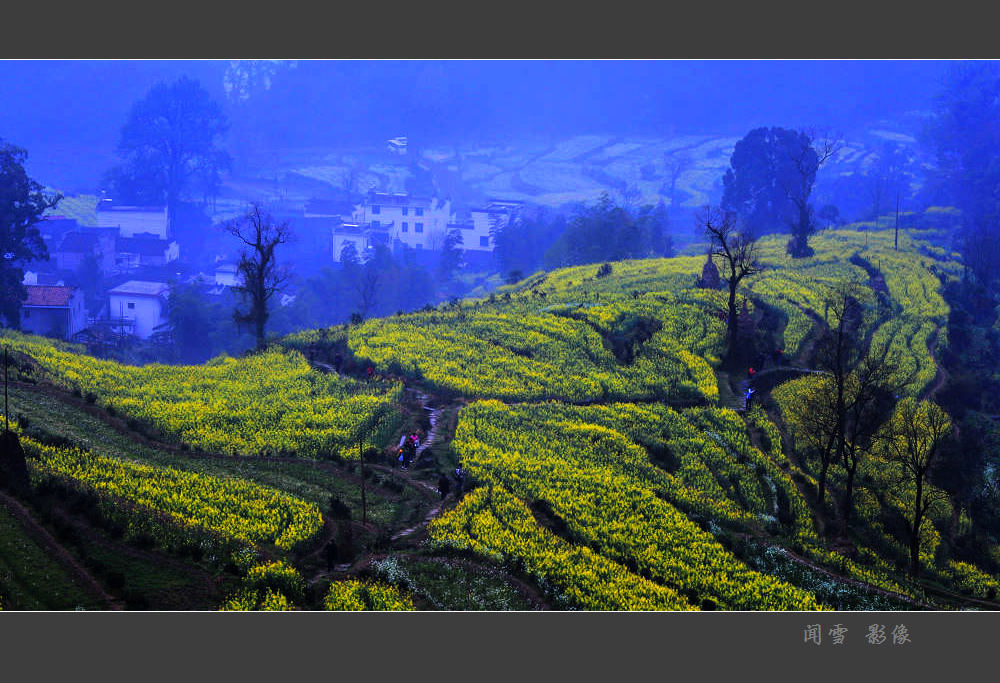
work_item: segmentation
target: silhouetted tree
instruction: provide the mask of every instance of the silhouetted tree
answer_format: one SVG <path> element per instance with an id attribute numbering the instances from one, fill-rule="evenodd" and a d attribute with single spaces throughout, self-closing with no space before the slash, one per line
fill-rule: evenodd
<path id="1" fill-rule="evenodd" d="M 453 229 L 447 233 L 443 243 L 437 271 L 439 281 L 446 282 L 450 281 L 456 271 L 462 265 L 463 251 L 462 253 L 463 238 L 460 229 Z"/>
<path id="2" fill-rule="evenodd" d="M 143 98 L 134 104 L 122 129 L 117 151 L 122 163 L 109 171 L 106 178 L 119 200 L 147 204 L 166 203 L 172 221 L 184 193 L 191 189 L 204 199 L 218 192 L 221 172 L 230 166 L 230 156 L 217 146 L 218 139 L 229 129 L 227 119 L 222 110 L 196 80 L 182 77 L 172 84 L 158 83 Z"/>
<path id="3" fill-rule="evenodd" d="M 355 244 L 352 242 L 348 242 L 341 248 L 340 259 L 340 263 L 345 267 L 356 266 L 361 262 Z"/>
<path id="4" fill-rule="evenodd" d="M 792 225 L 792 238 L 789 249 L 790 254 L 796 258 L 811 256 L 813 251 L 808 244 L 808 239 L 816 230 L 814 219 L 814 210 L 810 198 L 818 169 L 836 153 L 841 145 L 836 139 L 826 136 L 819 137 L 815 132 L 798 131 L 789 142 L 789 155 L 795 170 L 793 182 L 782 181 L 786 193 L 795 208 L 795 219 Z"/>
<path id="5" fill-rule="evenodd" d="M 220 304 L 214 305 L 202 295 L 196 285 L 177 283 L 170 287 L 167 312 L 177 356 L 181 362 L 194 363 L 202 362 L 213 355 L 218 349 Z"/>
<path id="6" fill-rule="evenodd" d="M 811 439 L 818 439 L 814 453 L 819 456 L 821 464 L 818 492 L 818 500 L 822 505 L 829 466 L 841 456 L 841 446 L 846 426 L 848 405 L 850 401 L 848 382 L 849 374 L 862 358 L 864 349 L 861 337 L 866 305 L 872 300 L 871 289 L 856 281 L 844 280 L 831 285 L 824 298 L 825 326 L 816 346 L 816 366 L 825 373 L 816 385 L 812 394 L 793 410 L 796 415 L 801 414 L 801 425 L 812 431 Z"/>
<path id="7" fill-rule="evenodd" d="M 785 188 L 792 188 L 799 180 L 793 159 L 801 147 L 796 132 L 782 128 L 762 128 L 753 129 L 736 144 L 730 159 L 730 165 L 723 177 L 722 210 L 735 214 L 748 234 L 756 236 L 783 230 L 793 223 L 795 209 Z"/>
<path id="8" fill-rule="evenodd" d="M 291 236 L 291 229 L 287 223 L 274 223 L 272 218 L 255 203 L 242 218 L 227 224 L 226 230 L 245 244 L 236 272 L 243 280 L 233 288 L 248 306 L 245 310 L 236 309 L 234 319 L 239 323 L 253 324 L 258 350 L 265 347 L 265 326 L 269 316 L 268 304 L 273 295 L 281 289 L 288 279 L 288 273 L 276 265 L 276 248 L 281 244 L 288 242 Z"/>
<path id="9" fill-rule="evenodd" d="M 730 166 L 723 178 L 722 209 L 733 212 L 740 218 L 747 232 L 756 236 L 789 228 L 792 234 L 789 251 L 796 257 L 809 255 L 808 238 L 815 230 L 813 210 L 810 199 L 817 172 L 821 165 L 836 153 L 838 144 L 828 137 L 820 139 L 813 133 L 774 127 L 753 129 L 735 145 L 730 161 Z"/>
<path id="10" fill-rule="evenodd" d="M 524 274 L 529 274 L 543 267 L 543 258 L 567 227 L 563 215 L 553 215 L 545 209 L 537 209 L 518 216 L 496 233 L 494 255 L 503 271 L 518 271 Z"/>
<path id="11" fill-rule="evenodd" d="M 904 398 L 897 406 L 894 414 L 888 425 L 887 449 L 889 458 L 901 468 L 905 487 L 914 487 L 912 515 L 909 521 L 910 541 L 910 572 L 915 578 L 919 573 L 920 528 L 930 508 L 940 497 L 932 493 L 933 489 L 928 488 L 929 481 L 928 477 L 941 452 L 941 446 L 953 427 L 948 415 L 937 405 L 928 401 L 917 402 L 914 398 Z"/>
<path id="12" fill-rule="evenodd" d="M 737 230 L 736 217 L 732 212 L 707 206 L 702 209 L 697 218 L 697 224 L 702 227 L 705 236 L 709 241 L 712 255 L 720 260 L 720 274 L 728 287 L 728 319 L 727 352 L 730 357 L 734 356 L 737 345 L 737 318 L 736 295 L 740 283 L 747 277 L 759 273 L 762 267 L 758 260 L 756 242 L 752 234 Z"/>
<path id="13" fill-rule="evenodd" d="M 0 139 L 0 313 L 8 326 L 18 328 L 20 324 L 20 307 L 27 295 L 23 282 L 23 264 L 28 261 L 48 258 L 47 249 L 35 225 L 40 221 L 45 211 L 57 205 L 63 196 L 44 193 L 43 186 L 28 177 L 23 164 L 27 156 L 27 152 Z"/>
<path id="14" fill-rule="evenodd" d="M 353 284 L 358 297 L 359 313 L 363 320 L 375 306 L 379 297 L 380 287 L 384 282 L 382 270 L 375 259 L 370 259 L 357 270 Z"/>

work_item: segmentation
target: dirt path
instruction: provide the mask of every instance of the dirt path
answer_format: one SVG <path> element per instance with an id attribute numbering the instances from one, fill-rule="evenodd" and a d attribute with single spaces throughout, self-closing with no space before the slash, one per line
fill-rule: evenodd
<path id="1" fill-rule="evenodd" d="M 57 560 L 69 573 L 76 583 L 101 601 L 111 610 L 122 610 L 124 605 L 106 592 L 97 580 L 34 518 L 30 512 L 21 502 L 4 492 L 0 491 L 0 503 L 10 511 L 22 525 L 30 537 L 44 549 L 49 555 Z"/>
<path id="2" fill-rule="evenodd" d="M 933 605 L 916 600 L 908 596 L 890 591 L 856 579 L 836 573 L 810 560 L 795 553 L 786 547 L 773 543 L 765 536 L 756 536 L 757 540 L 771 547 L 776 548 L 792 560 L 809 568 L 825 575 L 838 582 L 850 584 L 924 609 L 935 610 L 940 608 Z"/>
<path id="3" fill-rule="evenodd" d="M 424 529 L 436 517 L 440 514 L 444 504 L 444 500 L 440 498 L 440 493 L 437 487 L 426 483 L 415 478 L 411 471 L 406 471 L 403 475 L 410 484 L 422 489 L 431 499 L 438 498 L 438 502 L 430 508 L 423 519 L 418 524 L 396 532 L 391 539 L 395 541 L 411 536 Z M 417 392 L 418 399 L 423 409 L 428 412 L 428 417 L 431 427 L 421 445 L 417 449 L 413 464 L 418 464 L 426 460 L 423 455 L 427 450 L 440 441 L 439 428 L 441 416 L 445 410 L 441 407 L 431 407 L 429 395 L 423 392 Z"/>
<path id="4" fill-rule="evenodd" d="M 931 387 L 921 397 L 930 401 L 944 385 L 947 381 L 949 376 L 947 371 L 937 358 L 935 350 L 940 331 L 938 330 L 928 338 L 927 344 L 929 352 L 936 369 L 936 375 L 935 380 Z"/>

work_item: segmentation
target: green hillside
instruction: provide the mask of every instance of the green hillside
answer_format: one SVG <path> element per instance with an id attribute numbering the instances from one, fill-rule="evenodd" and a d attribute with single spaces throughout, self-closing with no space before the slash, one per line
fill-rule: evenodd
<path id="1" fill-rule="evenodd" d="M 993 544 L 978 565 L 952 552 L 953 536 L 972 523 L 938 488 L 920 532 L 920 581 L 908 576 L 906 519 L 915 491 L 900 478 L 887 446 L 874 448 L 853 480 L 854 514 L 848 537 L 836 533 L 837 504 L 848 481 L 836 466 L 829 472 L 824 500 L 817 500 L 818 461 L 790 412 L 829 378 L 814 369 L 817 337 L 830 320 L 828 287 L 850 280 L 872 295 L 863 320 L 864 344 L 886 345 L 901 361 L 897 371 L 910 379 L 901 398 L 932 398 L 940 385 L 939 355 L 947 346 L 948 309 L 941 284 L 961 271 L 945 252 L 904 233 L 896 251 L 891 231 L 848 229 L 817 234 L 812 258 L 791 260 L 780 235 L 759 240 L 763 270 L 741 288 L 743 355 L 758 371 L 759 399 L 744 411 L 742 369 L 725 358 L 725 292 L 697 287 L 705 257 L 612 262 L 539 273 L 484 297 L 391 317 L 291 335 L 267 352 L 190 367 L 130 367 L 93 359 L 39 338 L 5 335 L 16 360 L 14 409 L 28 452 L 37 511 L 51 491 L 70 491 L 83 502 L 65 509 L 68 518 L 84 516 L 93 536 L 187 563 L 189 580 L 200 572 L 222 576 L 202 592 L 209 608 L 260 608 L 575 609 L 761 610 L 993 608 L 1000 568 L 1000 549 Z M 395 468 L 400 436 L 420 431 L 423 445 L 409 470 Z M 461 492 L 438 495 L 439 480 L 459 466 L 466 472 Z"/>

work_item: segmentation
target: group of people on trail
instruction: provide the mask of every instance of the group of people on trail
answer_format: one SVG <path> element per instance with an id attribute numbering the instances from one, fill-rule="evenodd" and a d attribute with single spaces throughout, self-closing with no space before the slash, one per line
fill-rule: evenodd
<path id="1" fill-rule="evenodd" d="M 402 470 L 407 470 L 413 462 L 420 444 L 420 436 L 415 432 L 402 435 L 397 450 L 397 459 Z"/>

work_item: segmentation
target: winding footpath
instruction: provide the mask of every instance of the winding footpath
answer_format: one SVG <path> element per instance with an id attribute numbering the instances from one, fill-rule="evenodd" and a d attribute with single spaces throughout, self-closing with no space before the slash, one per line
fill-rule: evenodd
<path id="1" fill-rule="evenodd" d="M 417 449 L 414 461 L 414 465 L 424 460 L 424 452 L 438 441 L 439 436 L 438 429 L 443 411 L 442 407 L 432 408 L 429 404 L 430 397 L 424 392 L 417 392 L 417 396 L 423 410 L 427 412 L 431 427 L 425 439 Z M 396 541 L 407 537 L 424 528 L 436 517 L 440 514 L 444 502 L 443 498 L 431 508 L 419 524 L 399 531 L 392 536 L 392 540 Z M 405 478 L 413 485 L 417 486 L 434 495 L 440 496 L 438 489 L 424 482 L 417 480 L 406 474 Z"/>

